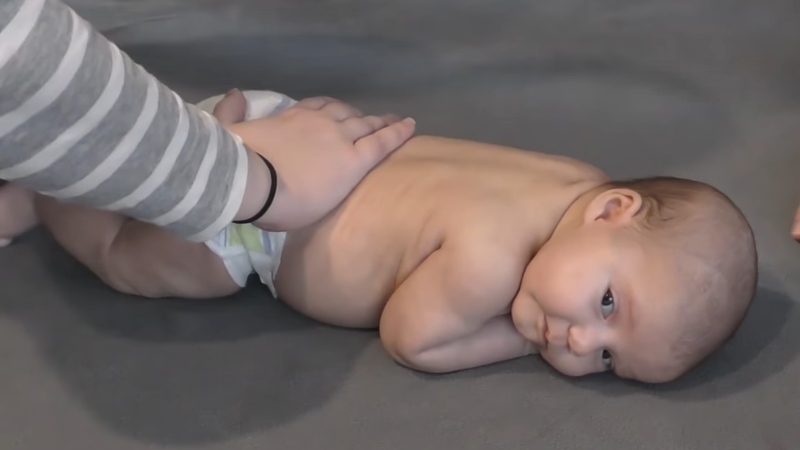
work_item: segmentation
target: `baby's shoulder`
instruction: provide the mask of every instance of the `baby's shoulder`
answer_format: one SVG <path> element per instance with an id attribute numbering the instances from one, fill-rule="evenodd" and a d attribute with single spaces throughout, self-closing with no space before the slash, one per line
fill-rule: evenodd
<path id="1" fill-rule="evenodd" d="M 453 233 L 444 243 L 441 250 L 447 253 L 448 274 L 456 281 L 455 285 L 470 286 L 479 289 L 503 290 L 507 288 L 516 290 L 532 253 L 530 248 L 525 248 L 526 243 L 522 236 L 515 238 L 505 234 L 500 230 L 478 226 L 466 226 L 458 233 Z"/>
<path id="2" fill-rule="evenodd" d="M 558 187 L 562 187 L 577 183 L 603 183 L 609 180 L 608 176 L 599 168 L 587 162 L 565 155 L 543 153 L 531 151 L 522 151 L 530 162 L 530 167 L 534 173 L 543 179 L 548 181 Z"/>

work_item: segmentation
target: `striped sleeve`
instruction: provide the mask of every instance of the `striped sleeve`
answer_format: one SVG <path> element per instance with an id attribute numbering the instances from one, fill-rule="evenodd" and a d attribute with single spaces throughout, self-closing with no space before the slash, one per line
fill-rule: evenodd
<path id="1" fill-rule="evenodd" d="M 167 228 L 185 238 L 198 241 L 209 239 L 232 221 L 243 199 L 247 176 L 247 156 L 241 141 L 230 134 L 209 114 L 185 102 L 133 61 L 59 0 L 4 0 L 0 7 L 0 179 L 16 182 L 31 189 L 62 200 L 119 213 Z"/>

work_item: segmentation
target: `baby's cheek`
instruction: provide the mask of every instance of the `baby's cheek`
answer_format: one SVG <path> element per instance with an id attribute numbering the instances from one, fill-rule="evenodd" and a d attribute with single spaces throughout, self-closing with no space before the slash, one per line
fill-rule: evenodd
<path id="1" fill-rule="evenodd" d="M 513 302 L 511 308 L 511 313 L 512 321 L 515 327 L 526 339 L 530 339 L 531 334 L 535 331 L 535 317 L 530 310 L 530 300 L 519 295 L 518 295 Z"/>
<path id="2" fill-rule="evenodd" d="M 529 267 L 529 271 L 526 275 L 520 290 L 526 292 L 530 297 L 535 300 L 540 311 L 547 315 L 552 314 L 551 307 L 554 300 L 560 296 L 560 273 L 544 264 L 539 261 L 533 261 Z"/>
<path id="3" fill-rule="evenodd" d="M 559 354 L 545 349 L 540 355 L 550 366 L 563 375 L 571 377 L 579 377 L 594 373 L 594 370 L 586 367 L 587 365 L 582 363 L 579 359 L 567 354 Z"/>

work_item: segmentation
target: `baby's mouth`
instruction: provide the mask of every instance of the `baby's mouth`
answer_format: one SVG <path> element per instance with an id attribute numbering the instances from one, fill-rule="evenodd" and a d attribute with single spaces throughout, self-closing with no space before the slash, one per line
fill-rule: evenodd
<path id="1" fill-rule="evenodd" d="M 534 325 L 529 330 L 533 332 L 528 335 L 528 339 L 536 346 L 537 350 L 541 351 L 547 349 L 548 345 L 547 332 L 548 328 L 546 320 L 543 315 L 537 320 L 530 325 Z"/>
<path id="2" fill-rule="evenodd" d="M 548 327 L 547 322 L 545 317 L 543 316 L 540 322 L 538 327 L 539 331 L 541 347 L 546 349 L 549 343 L 548 338 Z"/>

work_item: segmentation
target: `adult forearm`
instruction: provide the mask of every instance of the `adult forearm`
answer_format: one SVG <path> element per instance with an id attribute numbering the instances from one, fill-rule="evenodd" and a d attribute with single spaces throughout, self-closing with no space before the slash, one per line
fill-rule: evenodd
<path id="1" fill-rule="evenodd" d="M 248 158 L 244 147 L 210 115 L 184 103 L 178 96 L 135 63 L 65 5 L 55 0 L 6 0 L 0 4 L 0 169 L 0 179 L 11 180 L 34 190 L 63 200 L 114 211 L 165 227 L 184 237 L 195 240 L 208 239 L 234 219 L 244 217 L 253 211 L 239 212 L 248 182 L 254 183 L 254 177 L 248 177 Z M 262 190 L 267 183 L 261 177 L 255 187 Z M 257 210 L 258 199 L 244 207 Z"/>

